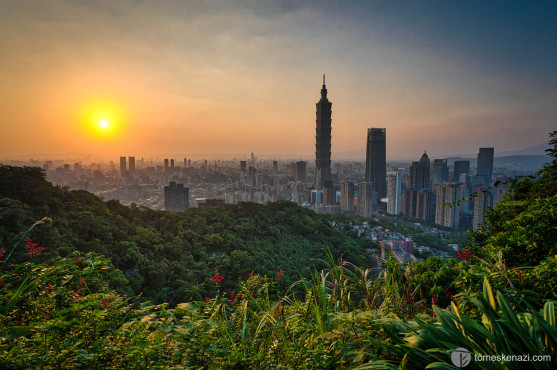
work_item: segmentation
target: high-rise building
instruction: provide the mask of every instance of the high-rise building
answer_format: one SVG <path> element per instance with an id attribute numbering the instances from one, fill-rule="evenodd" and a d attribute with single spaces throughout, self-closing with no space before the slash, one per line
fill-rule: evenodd
<path id="1" fill-rule="evenodd" d="M 187 163 L 187 158 L 184 158 L 183 161 L 183 165 L 184 169 L 188 167 L 187 165 L 188 161 Z"/>
<path id="2" fill-rule="evenodd" d="M 240 170 L 245 173 L 246 173 L 247 167 L 247 161 L 243 160 L 245 161 L 240 161 Z"/>
<path id="3" fill-rule="evenodd" d="M 453 180 L 455 182 L 464 182 L 468 183 L 469 182 L 470 170 L 470 161 L 465 160 L 467 161 L 462 160 L 464 161 L 455 161 L 454 163 Z M 461 181 L 461 175 L 465 175 L 466 180 L 465 181 Z"/>
<path id="4" fill-rule="evenodd" d="M 126 177 L 127 172 L 126 167 L 126 157 L 120 157 L 120 171 L 121 177 Z"/>
<path id="5" fill-rule="evenodd" d="M 336 204 L 336 191 L 333 183 L 331 180 L 327 180 L 324 182 L 323 193 L 323 204 L 326 206 L 331 206 Z"/>
<path id="6" fill-rule="evenodd" d="M 300 161 L 296 162 L 296 180 L 301 182 L 305 182 L 306 180 L 306 162 L 304 161 Z"/>
<path id="7" fill-rule="evenodd" d="M 365 182 L 373 182 L 375 191 L 377 192 L 379 198 L 384 198 L 387 196 L 386 177 L 386 128 L 369 128 L 367 136 L 366 161 Z"/>
<path id="8" fill-rule="evenodd" d="M 479 148 L 477 163 L 477 171 L 476 175 L 485 177 L 485 183 L 488 187 L 492 185 L 493 166 L 494 154 L 494 148 Z"/>
<path id="9" fill-rule="evenodd" d="M 401 197 L 401 211 L 402 215 L 409 217 L 416 217 L 417 191 L 415 187 L 410 187 L 405 190 Z"/>
<path id="10" fill-rule="evenodd" d="M 129 165 L 129 172 L 131 173 L 135 172 L 135 158 L 134 156 L 130 156 L 128 159 Z"/>
<path id="11" fill-rule="evenodd" d="M 479 189 L 475 198 L 474 199 L 473 227 L 474 232 L 475 231 L 479 230 L 484 219 L 484 215 L 486 210 L 493 207 L 494 203 L 494 197 L 493 192 L 484 187 L 484 188 Z"/>
<path id="12" fill-rule="evenodd" d="M 429 189 L 419 189 L 416 194 L 416 198 L 415 217 L 423 221 L 433 221 L 435 218 L 434 210 L 432 209 L 433 201 L 433 192 Z"/>
<path id="13" fill-rule="evenodd" d="M 183 211 L 189 207 L 189 188 L 185 188 L 183 184 L 178 184 L 172 181 L 168 185 L 164 187 L 164 200 L 165 210 L 173 212 L 178 212 Z"/>
<path id="14" fill-rule="evenodd" d="M 256 189 L 261 189 L 263 184 L 263 177 L 261 172 L 257 172 L 255 176 L 255 183 Z"/>
<path id="15" fill-rule="evenodd" d="M 428 221 L 433 219 L 431 206 L 432 208 L 433 198 L 430 189 L 430 161 L 425 151 L 420 160 L 412 163 L 409 170 L 409 178 L 408 187 L 404 192 L 402 196 L 401 207 L 401 213 L 406 216 L 410 217 L 414 217 L 424 221 Z"/>
<path id="16" fill-rule="evenodd" d="M 358 185 L 358 215 L 365 217 L 372 217 L 374 192 L 373 187 L 373 183 L 363 182 Z"/>
<path id="17" fill-rule="evenodd" d="M 275 175 L 278 171 L 278 162 L 277 160 L 273 160 L 272 166 L 272 170 Z"/>
<path id="18" fill-rule="evenodd" d="M 169 161 L 168 159 L 164 159 L 164 170 L 165 174 L 168 174 L 169 172 Z"/>
<path id="19" fill-rule="evenodd" d="M 387 199 L 388 197 L 387 206 L 387 213 L 396 215 L 400 214 L 401 210 L 401 177 L 399 172 L 387 172 Z"/>
<path id="20" fill-rule="evenodd" d="M 460 226 L 460 214 L 463 207 L 458 202 L 469 196 L 468 188 L 465 184 L 449 183 L 442 183 L 437 188 L 437 199 L 435 213 L 435 223 L 449 228 L 456 229 Z"/>
<path id="21" fill-rule="evenodd" d="M 346 182 L 341 182 L 341 193 L 340 206 L 342 214 L 350 215 L 353 213 L 354 207 L 354 183 L 348 181 L 344 181 Z"/>
<path id="22" fill-rule="evenodd" d="M 332 104 L 327 98 L 327 91 L 325 83 L 325 75 L 323 75 L 323 85 L 321 91 L 321 99 L 316 104 L 316 158 L 315 187 L 320 189 L 324 187 L 324 182 L 331 179 L 331 118 L 332 112 L 331 110 Z"/>
<path id="23" fill-rule="evenodd" d="M 413 162 L 410 168 L 409 186 L 418 189 L 430 188 L 430 161 L 425 151 L 421 158 L 419 162 Z"/>
<path id="24" fill-rule="evenodd" d="M 432 185 L 439 184 L 444 182 L 448 182 L 449 178 L 449 168 L 447 165 L 447 159 L 434 159 L 433 167 L 432 172 L 432 180 L 431 178 Z M 453 180 L 456 181 L 458 180 Z"/>

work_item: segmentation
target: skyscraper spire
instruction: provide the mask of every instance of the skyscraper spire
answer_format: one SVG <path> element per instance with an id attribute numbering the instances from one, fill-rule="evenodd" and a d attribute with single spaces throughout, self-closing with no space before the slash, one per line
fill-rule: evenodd
<path id="1" fill-rule="evenodd" d="M 324 182 L 331 179 L 331 109 L 332 103 L 327 98 L 327 90 L 325 86 L 325 75 L 323 75 L 323 86 L 321 90 L 321 98 L 316 105 L 316 173 L 315 184 L 316 188 L 321 189 L 324 187 Z"/>

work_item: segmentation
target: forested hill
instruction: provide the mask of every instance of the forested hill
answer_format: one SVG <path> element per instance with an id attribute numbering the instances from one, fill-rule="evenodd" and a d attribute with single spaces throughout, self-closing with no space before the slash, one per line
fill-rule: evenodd
<path id="1" fill-rule="evenodd" d="M 125 206 L 116 201 L 105 202 L 87 191 L 74 191 L 54 186 L 46 181 L 44 171 L 34 167 L 14 167 L 1 165 L 0 170 L 0 246 L 9 251 L 32 224 L 44 217 L 52 218 L 52 225 L 46 223 L 35 226 L 25 238 L 30 237 L 36 244 L 45 248 L 40 257 L 46 260 L 56 255 L 66 256 L 75 251 L 100 253 L 110 258 L 118 270 L 111 272 L 112 285 L 124 293 L 135 296 L 141 293 L 143 298 L 157 303 L 168 302 L 172 305 L 181 302 L 215 296 L 217 292 L 209 279 L 217 270 L 224 278 L 221 288 L 233 290 L 240 278 L 245 279 L 250 272 L 276 279 L 282 268 L 283 272 L 278 288 L 284 291 L 301 276 L 308 277 L 323 266 L 321 261 L 329 248 L 335 258 L 341 257 L 362 267 L 365 263 L 363 242 L 329 226 L 327 218 L 289 202 L 277 202 L 264 205 L 245 203 L 201 211 L 192 209 L 177 213 Z M 9 261 L 14 264 L 26 260 L 25 249 L 17 248 Z"/>

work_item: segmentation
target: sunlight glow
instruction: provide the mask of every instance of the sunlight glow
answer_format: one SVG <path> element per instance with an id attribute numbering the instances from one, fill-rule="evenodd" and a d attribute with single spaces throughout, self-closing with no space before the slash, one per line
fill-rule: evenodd
<path id="1" fill-rule="evenodd" d="M 127 121 L 126 112 L 122 105 L 113 100 L 98 98 L 96 99 L 88 99 L 82 103 L 76 106 L 77 119 L 84 135 L 84 139 L 86 138 L 100 140 L 104 141 L 109 140 L 111 141 L 119 139 Z"/>

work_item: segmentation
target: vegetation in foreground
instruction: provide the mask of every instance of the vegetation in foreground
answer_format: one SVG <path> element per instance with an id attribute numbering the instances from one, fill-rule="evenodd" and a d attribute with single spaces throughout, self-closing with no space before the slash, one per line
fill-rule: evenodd
<path id="1" fill-rule="evenodd" d="M 478 355 L 548 355 L 552 360 L 539 362 L 473 362 L 466 368 L 555 368 L 557 364 L 557 327 L 555 311 L 557 274 L 557 133 L 552 133 L 553 161 L 541 170 L 538 178 L 517 180 L 509 185 L 510 191 L 505 200 L 487 215 L 483 230 L 472 235 L 466 250 L 460 251 L 459 260 L 442 260 L 434 258 L 404 266 L 389 259 L 380 273 L 345 261 L 330 253 L 324 254 L 328 267 L 308 277 L 294 277 L 286 270 L 271 274 L 249 272 L 240 277 L 235 291 L 228 290 L 226 273 L 215 271 L 205 281 L 213 287 L 215 295 L 178 304 L 172 308 L 167 304 L 138 303 L 111 288 L 113 266 L 107 258 L 94 252 L 73 252 L 64 256 L 50 256 L 45 262 L 37 260 L 47 251 L 21 231 L 13 249 L 25 252 L 27 260 L 10 266 L 12 251 L 3 250 L 0 287 L 0 368 L 64 367 L 119 368 L 183 368 L 191 367 L 268 368 L 455 368 L 450 359 L 453 349 L 463 347 Z M 43 219 L 30 230 L 50 228 L 49 219 Z M 283 287 L 286 277 L 294 281 Z"/>

